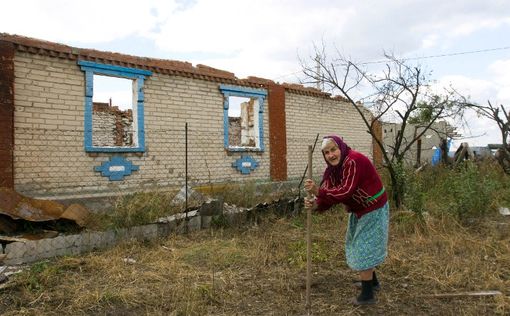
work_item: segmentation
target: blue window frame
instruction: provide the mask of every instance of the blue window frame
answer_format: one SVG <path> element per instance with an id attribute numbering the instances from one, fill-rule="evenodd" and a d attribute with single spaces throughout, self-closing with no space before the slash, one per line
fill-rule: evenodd
<path id="1" fill-rule="evenodd" d="M 98 63 L 79 60 L 78 64 L 85 73 L 85 106 L 84 129 L 84 146 L 86 152 L 145 152 L 144 110 L 144 98 L 143 87 L 146 76 L 152 75 L 151 71 Z M 132 94 L 133 100 L 131 116 L 132 124 L 132 131 L 128 145 L 121 141 L 120 145 L 98 145 L 94 138 L 95 129 L 93 125 L 94 105 L 93 101 L 94 91 L 94 75 L 105 76 L 132 80 Z"/>
<path id="2" fill-rule="evenodd" d="M 227 85 L 220 85 L 220 89 L 224 96 L 224 102 L 223 106 L 224 112 L 224 148 L 230 151 L 264 151 L 264 128 L 263 123 L 264 101 L 267 94 L 267 90 Z"/>

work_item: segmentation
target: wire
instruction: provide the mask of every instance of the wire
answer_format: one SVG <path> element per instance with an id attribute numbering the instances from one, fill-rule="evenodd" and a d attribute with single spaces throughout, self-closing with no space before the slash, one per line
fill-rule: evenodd
<path id="1" fill-rule="evenodd" d="M 507 47 L 503 47 L 486 49 L 471 51 L 458 52 L 445 54 L 432 55 L 419 57 L 402 58 L 401 60 L 405 61 L 408 60 L 418 60 L 434 58 L 446 57 L 462 55 L 481 53 L 493 51 L 504 50 L 510 49 L 510 46 L 505 46 Z M 372 61 L 359 63 L 362 64 L 370 64 L 385 63 L 388 61 L 384 60 L 379 60 L 381 61 Z"/>
<path id="2" fill-rule="evenodd" d="M 414 60 L 418 60 L 434 58 L 448 57 L 462 55 L 482 53 L 495 51 L 506 50 L 510 49 L 510 46 L 506 46 L 504 47 L 492 48 L 470 51 L 456 52 L 452 53 L 433 55 L 419 57 L 401 58 L 402 61 Z M 386 63 L 388 60 L 380 60 L 378 61 L 359 62 L 360 65 L 375 64 Z M 272 80 L 275 80 L 293 75 L 301 72 L 302 70 L 297 71 L 276 77 Z"/>

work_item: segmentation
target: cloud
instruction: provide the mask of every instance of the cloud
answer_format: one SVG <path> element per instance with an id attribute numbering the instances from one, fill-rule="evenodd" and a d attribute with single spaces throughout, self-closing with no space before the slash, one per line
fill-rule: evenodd
<path id="1" fill-rule="evenodd" d="M 489 69 L 494 79 L 494 84 L 498 87 L 498 91 L 494 99 L 494 96 L 492 100 L 496 103 L 502 103 L 506 105 L 510 108 L 510 59 L 505 60 L 498 60 L 492 63 L 489 67 Z"/>
<path id="2" fill-rule="evenodd" d="M 2 4 L 2 11 L 9 14 L 3 14 L 0 20 L 0 29 L 4 32 L 23 35 L 54 41 L 69 43 L 95 43 L 106 42 L 132 35 L 148 36 L 151 31 L 165 18 L 158 13 L 174 10 L 177 6 L 173 1 L 155 0 L 146 0 L 142 6 L 139 1 L 130 0 L 116 1 L 108 1 L 90 0 L 86 2 L 82 2 L 59 0 L 42 1 L 32 0 L 10 1 Z"/>
<path id="3" fill-rule="evenodd" d="M 480 103 L 484 103 L 496 94 L 497 90 L 494 84 L 490 81 L 482 79 L 477 79 L 468 77 L 461 75 L 449 75 L 443 77 L 438 80 L 437 87 L 452 87 L 462 95 L 468 98 L 473 102 Z"/>
<path id="4" fill-rule="evenodd" d="M 444 76 L 439 80 L 435 88 L 453 86 L 458 92 L 467 97 L 473 102 L 484 104 L 489 101 L 494 104 L 506 104 L 510 105 L 510 59 L 505 60 L 499 60 L 495 61 L 488 66 L 487 69 L 489 73 L 488 79 L 480 79 L 469 77 L 462 75 L 450 75 Z"/>
<path id="5" fill-rule="evenodd" d="M 368 61 L 381 58 L 383 51 L 390 51 L 402 55 L 424 48 L 443 47 L 458 37 L 466 36 L 478 30 L 498 27 L 504 24 L 510 25 L 510 5 L 504 1 L 492 0 L 483 1 L 467 0 L 460 6 L 456 2 L 437 0 L 404 2 L 399 0 L 379 1 L 315 0 L 274 1 L 220 0 L 211 1 L 199 0 L 147 0 L 142 2 L 131 0 L 73 2 L 62 0 L 21 0 L 5 2 L 2 8 L 6 13 L 0 21 L 1 31 L 77 45 L 92 46 L 96 43 L 105 43 L 136 36 L 154 41 L 155 45 L 168 55 L 189 56 L 183 58 L 194 63 L 204 63 L 233 72 L 270 78 L 294 73 L 299 70 L 298 55 L 305 57 L 313 55 L 312 44 L 324 41 L 339 51 L 360 61 Z"/>
<path id="6" fill-rule="evenodd" d="M 460 93 L 465 96 L 469 97 L 472 102 L 485 105 L 489 100 L 494 105 L 504 104 L 508 110 L 510 108 L 510 59 L 506 60 L 499 60 L 494 62 L 488 66 L 491 80 L 476 79 L 460 75 L 443 76 L 437 83 L 436 90 L 440 87 L 452 86 Z M 479 116 L 473 111 L 467 111 L 465 119 L 468 126 L 460 126 L 459 131 L 466 138 L 462 141 L 467 141 L 472 145 L 485 145 L 488 143 L 501 143 L 500 130 L 495 122 L 484 117 Z"/>
<path id="7" fill-rule="evenodd" d="M 187 10 L 177 12 L 161 26 L 160 31 L 153 36 L 160 48 L 174 52 L 207 52 L 217 55 L 225 54 L 231 56 L 242 55 L 248 57 L 255 55 L 264 58 L 270 57 L 277 60 L 288 58 L 289 52 L 294 59 L 298 47 L 319 38 L 328 31 L 334 32 L 342 28 L 346 20 L 337 18 L 346 15 L 348 11 L 340 7 L 322 7 L 316 3 L 283 1 L 279 2 L 262 0 L 258 1 L 238 1 L 219 0 L 215 1 L 201 1 Z"/>
<path id="8" fill-rule="evenodd" d="M 354 3 L 345 1 L 324 1 L 320 3 L 305 1 L 279 2 L 275 5 L 267 1 L 260 1 L 248 8 L 243 1 L 216 1 L 214 2 L 200 2 L 188 11 L 182 12 L 162 27 L 162 31 L 155 37 L 161 48 L 171 51 L 204 51 L 228 55 L 205 59 L 195 59 L 193 63 L 206 63 L 212 66 L 231 70 L 241 77 L 252 75 L 287 81 L 295 81 L 296 75 L 299 71 L 298 56 L 306 58 L 314 55 L 312 44 L 328 43 L 329 55 L 339 52 L 358 61 L 379 60 L 385 50 L 400 56 L 423 48 L 444 47 L 450 45 L 455 38 L 466 36 L 470 33 L 484 28 L 495 27 L 508 22 L 508 5 L 503 8 L 497 2 L 489 1 L 480 6 L 478 1 L 466 1 L 461 8 L 454 4 L 437 1 L 403 3 L 399 1 L 371 1 Z M 200 22 L 188 27 L 187 32 L 180 32 L 180 26 L 191 20 Z M 211 14 L 218 6 L 222 8 L 219 13 Z"/>

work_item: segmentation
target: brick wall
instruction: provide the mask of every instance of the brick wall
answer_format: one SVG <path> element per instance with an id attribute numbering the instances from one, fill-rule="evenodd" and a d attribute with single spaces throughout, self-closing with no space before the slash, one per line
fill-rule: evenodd
<path id="1" fill-rule="evenodd" d="M 14 55 L 14 45 L 8 42 L 0 41 L 0 186 L 12 188 L 14 184 L 13 164 L 14 158 L 13 154 L 14 140 L 13 124 L 14 112 L 14 67 L 13 63 Z"/>
<path id="2" fill-rule="evenodd" d="M 14 121 L 15 147 L 14 151 L 15 189 L 22 193 L 33 195 L 52 193 L 73 193 L 83 189 L 91 190 L 96 186 L 96 176 L 92 173 L 93 160 L 85 154 L 83 145 L 84 89 L 83 75 L 74 61 L 59 59 L 24 53 L 17 52 L 14 60 L 15 88 L 15 110 Z"/>
<path id="3" fill-rule="evenodd" d="M 431 129 L 430 129 L 420 138 L 421 142 L 420 149 L 420 165 L 426 162 L 430 163 L 437 147 L 438 149 L 441 144 L 441 139 L 449 138 L 456 132 L 451 126 L 444 121 L 438 121 L 433 124 Z M 391 146 L 394 146 L 396 135 L 401 129 L 401 124 L 391 123 L 385 123 L 381 126 L 383 141 L 387 146 L 390 156 L 392 152 Z M 408 124 L 404 132 L 404 138 L 400 148 L 402 149 L 408 144 L 407 140 L 412 140 L 417 135 L 423 131 L 423 128 L 412 124 Z M 418 141 L 416 141 L 409 149 L 404 157 L 404 163 L 410 166 L 416 166 L 418 154 Z"/>
<path id="4" fill-rule="evenodd" d="M 14 152 L 12 161 L 14 169 L 13 187 L 19 192 L 33 197 L 56 198 L 110 195 L 171 186 L 183 186 L 185 178 L 185 124 L 188 123 L 188 179 L 191 186 L 259 180 L 293 180 L 301 177 L 307 162 L 307 147 L 315 140 L 316 134 L 320 134 L 314 158 L 314 175 L 321 174 L 325 164 L 320 153 L 321 136 L 331 133 L 339 134 L 353 148 L 371 156 L 373 142 L 356 110 L 341 99 L 332 98 L 318 90 L 276 84 L 261 78 L 237 79 L 230 73 L 203 66 L 193 68 L 185 63 L 156 61 L 129 56 L 95 51 L 85 51 L 85 56 L 98 62 L 115 64 L 118 59 L 124 66 L 152 70 L 153 74 L 145 79 L 144 90 L 145 153 L 118 153 L 140 168 L 120 181 L 111 181 L 93 169 L 110 159 L 114 153 L 86 153 L 84 147 L 84 113 L 85 75 L 77 64 L 79 50 L 52 43 L 13 39 L 49 49 L 43 52 L 28 46 L 19 46 L 14 53 L 14 129 Z M 224 147 L 223 95 L 218 87 L 224 83 L 234 85 L 238 84 L 254 88 L 267 87 L 268 93 L 264 103 L 264 152 L 227 152 Z M 260 166 L 249 174 L 242 174 L 231 164 L 242 155 L 250 155 Z M 94 59 L 96 55 L 108 60 Z M 9 139 L 2 135 L 2 140 Z"/>
<path id="5" fill-rule="evenodd" d="M 230 145 L 235 146 L 241 146 L 241 117 L 229 117 L 229 133 L 228 140 Z"/>
<path id="6" fill-rule="evenodd" d="M 307 164 L 308 150 L 308 145 L 312 145 L 315 140 L 317 133 L 319 133 L 319 137 L 313 157 L 313 175 L 317 176 L 321 175 L 326 165 L 320 150 L 321 142 L 323 136 L 333 133 L 343 137 L 344 141 L 352 148 L 372 157 L 372 142 L 371 137 L 366 131 L 366 127 L 356 110 L 351 105 L 340 99 L 335 99 L 323 97 L 307 96 L 287 92 L 285 97 L 286 105 L 287 147 L 288 175 L 289 179 L 302 177 Z"/>
<path id="7" fill-rule="evenodd" d="M 143 179 L 149 181 L 156 181 L 161 185 L 180 183 L 184 182 L 185 150 L 185 136 L 184 131 L 185 123 L 188 122 L 188 170 L 193 184 L 219 183 L 229 181 L 242 181 L 269 178 L 269 144 L 267 140 L 268 131 L 267 124 L 267 99 L 264 105 L 264 143 L 266 147 L 266 151 L 262 153 L 248 152 L 251 156 L 259 162 L 260 166 L 253 172 L 248 175 L 243 175 L 230 165 L 242 154 L 226 152 L 224 148 L 223 109 L 223 96 L 219 89 L 219 84 L 214 82 L 176 76 L 171 76 L 155 73 L 147 81 L 145 87 L 145 121 L 147 153 L 144 161 L 145 167 Z"/>
<path id="8" fill-rule="evenodd" d="M 107 103 L 94 102 L 93 105 L 92 119 L 93 133 L 92 142 L 93 146 L 103 147 L 110 146 L 133 146 L 133 117 L 131 109 L 121 110 L 116 106 L 112 106 Z"/>
<path id="9" fill-rule="evenodd" d="M 267 113 L 264 118 L 264 128 L 266 153 L 250 153 L 261 165 L 249 175 L 243 175 L 231 166 L 242 153 L 228 153 L 224 150 L 223 137 L 223 97 L 216 82 L 155 73 L 146 80 L 144 89 L 145 95 L 145 129 L 146 151 L 143 155 L 122 154 L 134 164 L 140 166 L 140 170 L 120 181 L 111 181 L 93 169 L 113 155 L 108 153 L 90 154 L 85 153 L 83 144 L 84 100 L 84 75 L 75 61 L 19 52 L 15 55 L 15 148 L 14 153 L 15 189 L 22 193 L 37 197 L 53 197 L 106 195 L 172 185 L 184 184 L 185 164 L 185 122 L 189 123 L 188 148 L 188 172 L 190 184 L 200 185 L 230 181 L 240 181 L 269 178 L 269 144 L 267 140 Z M 267 101 L 263 106 L 267 108 Z"/>
<path id="10" fill-rule="evenodd" d="M 383 154 L 381 149 L 378 143 L 373 138 L 373 159 L 374 165 L 378 168 L 382 168 L 383 164 Z M 374 135 L 380 142 L 383 142 L 383 134 L 382 125 L 381 121 L 376 120 L 376 121 L 371 122 L 373 123 L 373 127 Z"/>

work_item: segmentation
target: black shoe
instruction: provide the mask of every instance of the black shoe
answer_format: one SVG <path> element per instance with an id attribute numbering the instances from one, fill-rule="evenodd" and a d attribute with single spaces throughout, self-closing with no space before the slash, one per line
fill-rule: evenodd
<path id="1" fill-rule="evenodd" d="M 353 283 L 356 288 L 360 288 L 360 289 L 362 288 L 362 284 L 361 281 L 356 281 Z M 372 286 L 374 291 L 379 291 L 381 287 L 379 283 L 377 284 Z"/>
<path id="2" fill-rule="evenodd" d="M 360 297 L 354 297 L 351 302 L 352 304 L 356 306 L 360 306 L 373 305 L 377 303 L 377 301 L 375 298 L 367 299 L 360 299 Z"/>

